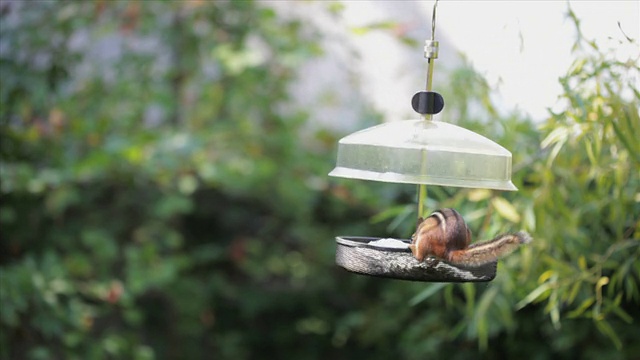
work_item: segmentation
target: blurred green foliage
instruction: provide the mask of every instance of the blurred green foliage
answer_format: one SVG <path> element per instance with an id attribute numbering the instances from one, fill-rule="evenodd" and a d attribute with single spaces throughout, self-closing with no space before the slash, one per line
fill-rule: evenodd
<path id="1" fill-rule="evenodd" d="M 638 58 L 620 63 L 606 50 L 579 36 L 576 62 L 562 79 L 564 104 L 539 128 L 518 113 L 501 116 L 492 105 L 489 86 L 469 65 L 453 72 L 446 94 L 451 120 L 497 141 L 513 152 L 514 181 L 521 191 L 507 194 L 483 190 L 429 187 L 429 207 L 455 207 L 464 215 L 478 240 L 509 230 L 525 229 L 533 233 L 535 242 L 500 262 L 497 279 L 487 284 L 428 284 L 376 279 L 348 274 L 334 266 L 334 235 L 409 236 L 415 221 L 415 187 L 328 179 L 339 134 L 307 128 L 308 113 L 292 104 L 288 89 L 302 63 L 323 55 L 320 32 L 296 17 L 250 1 L 46 2 L 1 3 L 0 90 L 1 224 L 0 261 L 0 357 L 8 359 L 201 358 L 408 358 L 630 358 L 640 350 L 636 340 L 640 317 L 640 179 Z M 373 115 L 363 113 L 363 124 L 377 121 Z M 338 13 L 341 7 L 328 3 L 326 11 Z"/>

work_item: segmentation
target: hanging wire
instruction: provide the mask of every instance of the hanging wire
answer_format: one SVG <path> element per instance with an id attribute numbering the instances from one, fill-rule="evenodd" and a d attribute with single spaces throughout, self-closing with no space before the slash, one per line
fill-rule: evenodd
<path id="1" fill-rule="evenodd" d="M 434 41 L 435 41 L 436 20 L 436 11 L 438 3 L 438 0 L 436 0 L 434 4 L 432 15 L 431 34 L 431 40 Z"/>
<path id="2" fill-rule="evenodd" d="M 429 92 L 432 90 L 432 83 L 434 63 L 435 60 L 438 56 L 438 43 L 435 39 L 436 25 L 436 13 L 438 2 L 438 0 L 436 0 L 434 4 L 432 15 L 431 32 L 431 40 L 425 40 L 425 56 L 428 61 L 428 65 L 426 81 L 426 91 Z M 425 120 L 432 120 L 433 116 L 430 114 L 425 114 Z"/>
<path id="3" fill-rule="evenodd" d="M 438 44 L 435 40 L 436 20 L 436 11 L 438 3 L 438 0 L 436 0 L 433 7 L 431 27 L 431 42 L 427 45 L 429 49 L 425 48 L 425 55 L 428 59 L 428 66 L 426 84 L 426 91 L 429 92 L 432 90 L 432 85 L 433 71 L 435 58 L 437 58 L 437 50 Z M 424 183 L 423 184 L 418 185 L 418 218 L 426 218 L 426 203 L 428 198 L 427 187 Z M 425 114 L 425 120 L 429 121 L 433 119 L 433 114 Z M 426 166 L 427 159 L 425 157 L 427 153 L 423 153 L 422 163 Z"/>

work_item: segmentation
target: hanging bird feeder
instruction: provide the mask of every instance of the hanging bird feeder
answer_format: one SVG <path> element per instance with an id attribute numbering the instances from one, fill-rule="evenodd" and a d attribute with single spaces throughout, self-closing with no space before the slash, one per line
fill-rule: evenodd
<path id="1" fill-rule="evenodd" d="M 396 183 L 407 183 L 418 184 L 418 207 L 419 223 L 424 217 L 424 202 L 426 198 L 426 185 L 432 185 L 513 191 L 518 189 L 511 183 L 512 157 L 509 151 L 487 138 L 464 128 L 441 121 L 433 121 L 433 115 L 439 113 L 444 107 L 444 100 L 440 94 L 431 91 L 434 62 L 438 55 L 438 43 L 435 39 L 435 26 L 436 2 L 433 10 L 431 39 L 425 42 L 425 57 L 428 61 L 428 68 L 426 90 L 417 93 L 412 99 L 412 107 L 423 118 L 385 123 L 350 134 L 339 141 L 336 167 L 330 172 L 329 176 Z M 354 236 L 337 236 L 336 263 L 348 271 L 373 276 L 420 281 L 449 282 L 479 282 L 492 280 L 496 274 L 497 260 L 471 266 L 462 266 L 433 257 L 418 260 L 410 248 L 417 247 L 416 239 L 404 240 Z M 527 242 L 531 239 L 525 232 L 511 236 L 522 242 Z"/>

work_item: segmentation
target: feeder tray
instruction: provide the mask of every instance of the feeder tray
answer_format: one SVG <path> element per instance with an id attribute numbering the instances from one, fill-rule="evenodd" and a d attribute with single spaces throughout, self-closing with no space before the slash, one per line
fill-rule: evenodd
<path id="1" fill-rule="evenodd" d="M 492 262 L 479 267 L 457 267 L 433 258 L 429 258 L 421 262 L 415 259 L 408 247 L 410 240 L 396 240 L 394 245 L 384 245 L 386 239 L 367 237 L 336 237 L 337 247 L 336 252 L 336 264 L 351 272 L 385 278 L 432 282 L 487 282 L 493 280 L 496 275 L 497 262 Z"/>

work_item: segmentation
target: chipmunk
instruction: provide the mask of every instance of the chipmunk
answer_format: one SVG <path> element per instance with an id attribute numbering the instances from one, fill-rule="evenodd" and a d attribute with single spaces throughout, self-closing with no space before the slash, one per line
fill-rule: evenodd
<path id="1" fill-rule="evenodd" d="M 423 261 L 429 254 L 456 265 L 469 266 L 480 266 L 494 261 L 503 256 L 510 254 L 521 244 L 529 243 L 532 239 L 526 232 L 499 235 L 493 240 L 470 245 L 471 239 L 471 232 L 460 214 L 454 209 L 445 208 L 434 212 L 425 219 L 419 219 L 417 229 L 412 238 L 412 242 L 409 246 L 413 254 L 418 261 Z"/>

